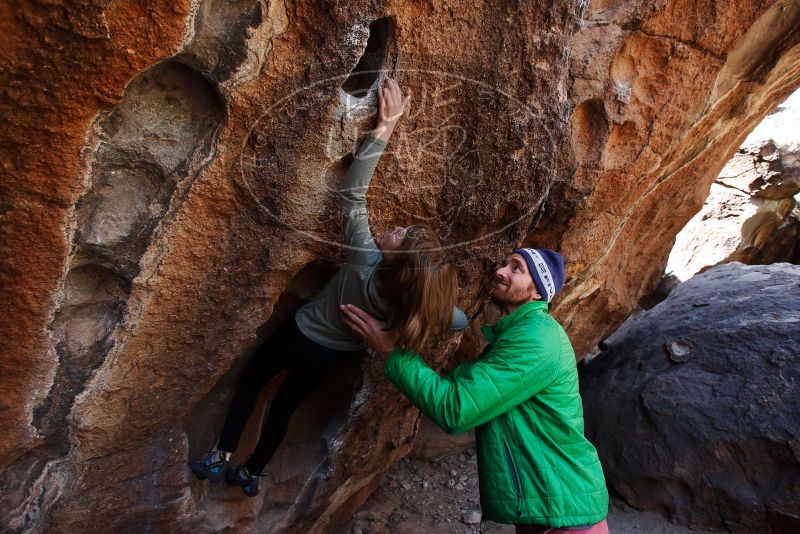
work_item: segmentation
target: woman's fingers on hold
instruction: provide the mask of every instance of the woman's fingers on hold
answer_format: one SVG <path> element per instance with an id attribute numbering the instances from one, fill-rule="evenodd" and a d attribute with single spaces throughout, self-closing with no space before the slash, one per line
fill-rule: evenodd
<path id="1" fill-rule="evenodd" d="M 382 94 L 384 100 L 388 108 L 391 108 L 392 104 L 392 101 L 391 94 L 388 88 L 381 88 L 380 90 Z"/>
<path id="2" fill-rule="evenodd" d="M 392 108 L 396 107 L 397 103 L 396 98 L 392 90 L 388 89 L 387 90 L 387 100 L 390 104 L 391 109 Z"/>
<path id="3" fill-rule="evenodd" d="M 387 120 L 391 113 L 391 109 L 392 105 L 390 100 L 388 96 L 388 92 L 384 89 L 382 89 L 382 96 L 383 106 L 381 110 L 381 119 Z"/>

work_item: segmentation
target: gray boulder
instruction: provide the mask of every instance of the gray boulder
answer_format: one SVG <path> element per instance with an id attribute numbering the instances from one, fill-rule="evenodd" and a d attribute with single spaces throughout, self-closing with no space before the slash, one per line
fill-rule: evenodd
<path id="1" fill-rule="evenodd" d="M 631 321 L 607 340 L 607 349 L 580 367 L 587 435 L 597 447 L 610 487 L 636 508 L 665 511 L 673 522 L 699 528 L 723 529 L 738 533 L 766 532 L 775 534 L 800 532 L 800 312 L 800 266 L 784 264 L 750 266 L 732 263 L 715 267 L 678 286 L 666 300 Z"/>

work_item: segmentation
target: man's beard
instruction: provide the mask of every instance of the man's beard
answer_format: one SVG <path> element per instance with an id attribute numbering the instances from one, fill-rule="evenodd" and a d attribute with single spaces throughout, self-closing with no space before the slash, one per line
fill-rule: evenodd
<path id="1" fill-rule="evenodd" d="M 512 288 L 498 295 L 496 291 L 492 291 L 490 299 L 497 304 L 503 306 L 503 305 L 508 306 L 508 305 L 515 306 L 523 304 L 531 300 L 536 286 L 532 283 L 528 288 L 523 290 L 521 289 Z"/>

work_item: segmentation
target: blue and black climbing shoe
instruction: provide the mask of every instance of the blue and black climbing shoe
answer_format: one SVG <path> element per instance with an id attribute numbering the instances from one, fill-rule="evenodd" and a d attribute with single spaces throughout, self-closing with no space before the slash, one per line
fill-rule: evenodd
<path id="1" fill-rule="evenodd" d="M 259 492 L 259 475 L 252 475 L 245 464 L 240 465 L 229 469 L 226 475 L 226 480 L 229 485 L 236 485 L 241 486 L 245 494 L 250 497 L 255 497 Z"/>
<path id="2" fill-rule="evenodd" d="M 196 475 L 198 479 L 203 480 L 207 479 L 212 482 L 219 482 L 223 480 L 230 467 L 230 463 L 226 456 L 228 455 L 221 451 L 213 450 L 215 451 L 208 451 L 201 459 L 189 462 L 190 469 Z"/>

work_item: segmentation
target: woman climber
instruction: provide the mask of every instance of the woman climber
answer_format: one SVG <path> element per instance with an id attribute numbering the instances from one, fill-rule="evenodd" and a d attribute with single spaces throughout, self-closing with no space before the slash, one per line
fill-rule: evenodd
<path id="1" fill-rule="evenodd" d="M 449 329 L 457 331 L 466 329 L 467 319 L 463 311 L 454 306 L 458 290 L 456 269 L 445 260 L 440 242 L 433 230 L 424 225 L 395 228 L 376 243 L 369 229 L 366 205 L 366 191 L 379 159 L 411 96 L 403 97 L 400 87 L 393 79 L 388 79 L 378 90 L 378 119 L 376 127 L 367 134 L 357 150 L 339 194 L 343 210 L 346 249 L 345 263 L 319 294 L 296 312 L 294 318 L 255 352 L 238 385 L 217 446 L 199 459 L 188 463 L 197 478 L 241 486 L 246 495 L 253 497 L 259 493 L 259 477 L 286 434 L 291 416 L 300 402 L 316 391 L 344 357 L 365 347 L 364 341 L 342 322 L 339 305 L 353 304 L 370 314 L 387 322 L 387 329 L 399 332 L 398 345 L 419 351 L 435 335 Z M 254 410 L 259 392 L 274 377 L 287 368 L 289 373 L 279 388 L 270 406 L 255 450 L 244 463 L 231 467 L 229 457 L 236 449 L 247 420 Z"/>

